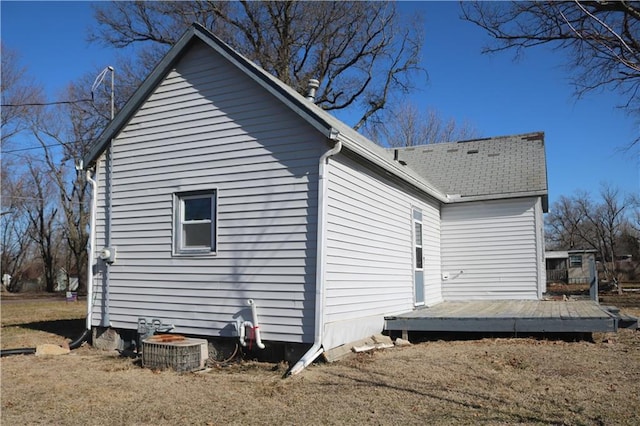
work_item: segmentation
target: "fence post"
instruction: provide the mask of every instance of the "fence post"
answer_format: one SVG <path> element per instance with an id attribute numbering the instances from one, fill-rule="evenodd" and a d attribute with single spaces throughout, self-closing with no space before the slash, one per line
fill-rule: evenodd
<path id="1" fill-rule="evenodd" d="M 598 291 L 598 280 L 596 264 L 594 257 L 589 257 L 590 286 L 589 292 L 590 294 L 590 299 L 599 302 Z"/>

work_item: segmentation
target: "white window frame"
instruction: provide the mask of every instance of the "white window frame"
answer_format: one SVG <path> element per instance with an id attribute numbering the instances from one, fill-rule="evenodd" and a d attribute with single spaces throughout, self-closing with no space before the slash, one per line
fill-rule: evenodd
<path id="1" fill-rule="evenodd" d="M 582 268 L 583 264 L 583 256 L 578 254 L 579 255 L 570 255 L 569 258 L 569 268 Z"/>
<path id="2" fill-rule="evenodd" d="M 217 220 L 217 199 L 218 191 L 215 187 L 214 189 L 175 193 L 173 205 L 174 215 L 173 244 L 173 254 L 177 256 L 200 255 L 213 255 L 217 253 L 217 231 L 218 227 Z M 197 246 L 189 247 L 184 245 L 183 226 L 185 224 L 211 223 L 210 246 Z M 195 199 L 200 198 L 209 198 L 211 203 L 211 220 L 189 221 L 184 221 L 185 207 L 184 200 Z"/>
<path id="3" fill-rule="evenodd" d="M 413 206 L 411 220 L 412 228 L 412 240 L 413 276 L 414 306 L 420 306 L 425 305 L 426 301 L 425 276 L 425 259 L 426 261 L 424 243 L 424 225 L 422 208 Z M 418 282 L 417 273 L 420 273 L 421 277 L 421 282 Z M 419 225 L 419 235 L 418 232 L 417 225 Z M 421 287 L 419 291 L 418 287 Z"/>

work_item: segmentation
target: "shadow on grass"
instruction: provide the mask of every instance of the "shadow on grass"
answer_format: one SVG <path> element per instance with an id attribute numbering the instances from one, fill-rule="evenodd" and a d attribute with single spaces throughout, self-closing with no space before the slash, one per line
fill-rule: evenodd
<path id="1" fill-rule="evenodd" d="M 444 388 L 434 388 L 423 390 L 412 386 L 411 382 L 404 382 L 399 385 L 390 382 L 386 374 L 382 373 L 376 375 L 371 372 L 366 372 L 371 375 L 366 378 L 358 377 L 352 373 L 341 373 L 329 371 L 326 374 L 345 380 L 350 380 L 357 384 L 367 387 L 388 389 L 393 391 L 404 392 L 448 404 L 459 409 L 469 409 L 474 411 L 477 416 L 486 416 L 486 420 L 511 423 L 511 422 L 544 424 L 564 424 L 561 418 L 549 418 L 555 413 L 539 413 L 524 407 L 523 413 L 517 413 L 508 408 L 509 401 L 502 402 L 493 395 L 484 395 L 480 393 Z M 327 386 L 335 386 L 334 383 Z M 355 370 L 360 370 L 356 366 Z"/>
<path id="2" fill-rule="evenodd" d="M 15 324 L 14 327 L 18 327 L 28 329 L 45 332 L 58 335 L 66 338 L 73 339 L 80 335 L 85 329 L 85 319 L 65 319 L 61 320 L 41 321 L 19 324 Z"/>

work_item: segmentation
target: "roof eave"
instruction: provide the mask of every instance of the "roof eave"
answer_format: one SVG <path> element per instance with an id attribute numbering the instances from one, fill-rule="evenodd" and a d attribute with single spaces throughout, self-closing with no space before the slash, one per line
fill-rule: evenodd
<path id="1" fill-rule="evenodd" d="M 536 191 L 531 191 L 511 193 L 504 193 L 488 194 L 469 196 L 464 196 L 451 194 L 447 194 L 447 202 L 453 204 L 458 203 L 478 201 L 484 201 L 508 199 L 520 198 L 541 197 L 543 210 L 544 212 L 548 212 L 548 192 L 545 190 L 540 190 Z"/>
<path id="2" fill-rule="evenodd" d="M 126 124 L 130 118 L 151 93 L 170 68 L 179 58 L 183 52 L 184 48 L 191 42 L 195 34 L 195 27 L 190 27 L 172 47 L 169 51 L 158 64 L 108 125 L 94 144 L 89 148 L 89 152 L 84 156 L 83 161 L 86 168 L 93 164 L 106 148 L 110 141 L 115 138 L 120 131 Z"/>

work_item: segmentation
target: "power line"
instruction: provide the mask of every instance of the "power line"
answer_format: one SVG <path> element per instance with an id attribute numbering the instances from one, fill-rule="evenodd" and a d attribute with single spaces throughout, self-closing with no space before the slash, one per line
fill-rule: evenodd
<path id="1" fill-rule="evenodd" d="M 16 196 L 8 194 L 7 195 L 3 195 L 3 198 L 14 199 L 14 200 L 35 201 L 51 201 L 51 198 L 32 197 Z M 84 203 L 74 200 L 69 200 L 68 203 L 74 205 L 83 205 Z M 5 214 L 7 213 L 9 212 L 5 212 Z"/>
<path id="2" fill-rule="evenodd" d="M 81 143 L 85 144 L 86 143 L 90 144 L 90 141 L 74 140 L 75 141 L 62 142 L 51 144 L 35 146 L 31 147 L 19 148 L 8 150 L 4 150 L 0 151 L 0 154 L 9 154 L 17 152 L 26 151 L 30 150 L 57 147 L 65 147 L 72 144 Z"/>
<path id="3" fill-rule="evenodd" d="M 93 99 L 78 99 L 80 100 L 58 101 L 50 102 L 34 103 L 12 104 L 0 104 L 0 106 L 5 107 L 13 107 L 36 106 L 46 106 L 64 104 L 73 104 L 85 102 L 93 102 Z"/>
<path id="4" fill-rule="evenodd" d="M 8 195 L 4 195 L 3 198 L 15 199 L 19 200 L 36 201 L 49 201 L 49 199 L 47 199 L 39 197 L 28 197 L 18 196 Z"/>
<path id="5" fill-rule="evenodd" d="M 55 144 L 43 145 L 31 147 L 15 149 L 11 150 L 3 150 L 2 153 L 5 154 L 9 154 L 17 152 L 25 151 L 30 150 L 48 148 L 55 147 L 63 145 L 65 145 L 68 143 L 57 143 Z"/>

